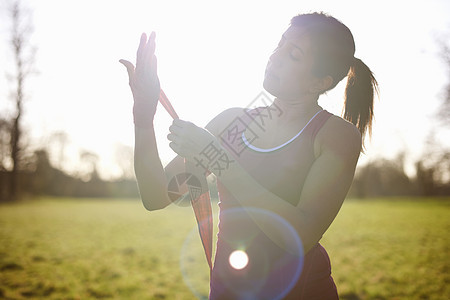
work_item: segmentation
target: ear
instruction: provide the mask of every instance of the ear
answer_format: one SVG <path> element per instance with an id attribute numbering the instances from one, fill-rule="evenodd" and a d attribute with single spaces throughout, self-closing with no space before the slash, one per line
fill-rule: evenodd
<path id="1" fill-rule="evenodd" d="M 321 78 L 317 78 L 313 84 L 311 85 L 310 90 L 313 93 L 321 94 L 326 91 L 332 86 L 334 81 L 332 77 L 328 75 L 326 76 Z"/>

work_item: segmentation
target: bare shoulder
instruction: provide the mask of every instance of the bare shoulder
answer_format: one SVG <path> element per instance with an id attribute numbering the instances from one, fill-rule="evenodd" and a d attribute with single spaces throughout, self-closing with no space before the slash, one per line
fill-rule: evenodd
<path id="1" fill-rule="evenodd" d="M 212 119 L 206 126 L 206 129 L 216 136 L 220 134 L 235 118 L 244 114 L 245 110 L 246 109 L 238 107 L 234 107 L 225 110 Z"/>
<path id="2" fill-rule="evenodd" d="M 327 152 L 331 152 L 340 157 L 350 159 L 359 156 L 361 150 L 362 144 L 361 134 L 360 133 L 356 126 L 338 116 L 332 115 L 324 125 L 322 129 L 318 132 L 315 143 L 315 152 L 320 155 L 322 153 Z"/>

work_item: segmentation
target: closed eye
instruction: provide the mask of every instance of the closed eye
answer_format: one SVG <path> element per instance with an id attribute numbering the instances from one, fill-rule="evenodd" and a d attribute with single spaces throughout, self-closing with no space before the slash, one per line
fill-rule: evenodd
<path id="1" fill-rule="evenodd" d="M 298 48 L 294 48 L 290 51 L 290 55 L 291 59 L 295 60 L 297 61 L 301 59 L 302 53 Z"/>

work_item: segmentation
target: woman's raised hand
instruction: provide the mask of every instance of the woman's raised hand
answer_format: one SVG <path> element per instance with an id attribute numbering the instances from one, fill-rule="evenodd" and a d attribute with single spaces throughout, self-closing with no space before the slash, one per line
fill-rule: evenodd
<path id="1" fill-rule="evenodd" d="M 129 61 L 121 59 L 119 62 L 123 64 L 127 70 L 129 78 L 129 84 L 133 95 L 134 101 L 133 113 L 135 125 L 138 127 L 147 127 L 152 125 L 160 93 L 160 83 L 157 74 L 157 60 L 155 54 L 155 40 L 156 34 L 152 32 L 147 41 L 147 36 L 144 32 L 141 36 L 140 43 L 137 52 L 136 67 Z"/>

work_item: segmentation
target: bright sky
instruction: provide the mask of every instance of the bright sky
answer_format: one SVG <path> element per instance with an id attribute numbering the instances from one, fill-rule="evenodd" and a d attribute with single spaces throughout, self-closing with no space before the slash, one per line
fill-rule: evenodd
<path id="1" fill-rule="evenodd" d="M 448 72 L 439 56 L 438 38 L 450 37 L 450 1 L 442 0 L 420 1 L 336 1 L 332 0 L 276 1 L 176 1 L 36 0 L 23 2 L 33 9 L 33 22 L 35 29 L 32 42 L 38 47 L 36 66 L 40 74 L 30 79 L 24 122 L 29 130 L 33 148 L 46 145 L 51 134 L 57 131 L 66 131 L 70 138 L 64 166 L 68 171 L 78 164 L 80 149 L 99 153 L 101 174 L 114 176 L 118 172 L 115 160 L 116 147 L 120 144 L 132 147 L 134 142 L 131 93 L 128 86 L 125 68 L 117 61 L 122 58 L 134 61 L 140 33 L 156 30 L 158 65 L 161 84 L 181 118 L 203 127 L 213 117 L 225 109 L 234 106 L 246 107 L 262 90 L 262 82 L 267 59 L 293 16 L 301 12 L 324 11 L 338 18 L 352 30 L 356 44 L 356 56 L 362 59 L 374 72 L 380 84 L 381 97 L 375 108 L 376 120 L 373 137 L 363 162 L 378 156 L 392 158 L 400 149 L 408 149 L 412 160 L 418 157 L 427 134 L 438 125 L 432 119 L 439 103 Z M 166 137 L 171 119 L 160 106 L 155 118 L 160 152 L 164 164 L 175 155 L 167 145 Z M 7 19 L 3 10 L 0 20 L 0 64 L 12 71 L 11 53 L 7 46 Z M 342 107 L 343 87 L 343 83 L 319 102 L 326 109 L 339 115 Z M 7 111 L 8 103 L 4 100 L 9 92 L 5 76 L 0 75 L 1 114 Z M 438 139 L 450 141 L 448 132 L 438 131 Z"/>

